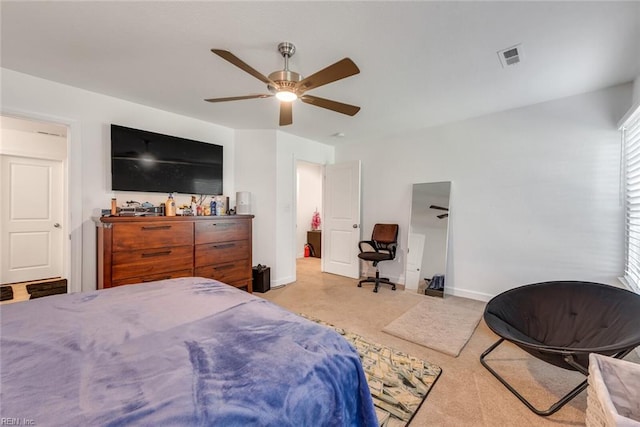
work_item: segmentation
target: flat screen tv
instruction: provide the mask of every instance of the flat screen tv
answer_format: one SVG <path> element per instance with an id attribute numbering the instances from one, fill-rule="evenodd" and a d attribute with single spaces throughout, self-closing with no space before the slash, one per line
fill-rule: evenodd
<path id="1" fill-rule="evenodd" d="M 222 195 L 223 183 L 223 146 L 124 127 L 111 124 L 111 165 L 112 191 L 130 191 L 218 195 Z"/>

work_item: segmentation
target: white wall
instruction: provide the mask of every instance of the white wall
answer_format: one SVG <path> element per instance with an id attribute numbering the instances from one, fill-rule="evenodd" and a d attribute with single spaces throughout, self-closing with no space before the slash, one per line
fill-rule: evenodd
<path id="1" fill-rule="evenodd" d="M 633 102 L 634 106 L 636 105 L 640 105 L 640 75 L 635 78 L 633 85 Z"/>
<path id="2" fill-rule="evenodd" d="M 370 234 L 374 223 L 387 221 L 400 223 L 400 262 L 380 264 L 381 275 L 401 279 L 404 269 L 412 183 L 452 181 L 447 286 L 450 293 L 484 300 L 503 291 L 520 285 L 539 281 L 569 279 L 615 283 L 623 268 L 623 212 L 619 194 L 620 136 L 615 125 L 631 104 L 632 86 L 627 84 L 595 92 L 495 114 L 409 134 L 336 147 L 336 163 L 361 158 L 363 167 L 363 235 Z"/>
<path id="3" fill-rule="evenodd" d="M 333 163 L 335 151 L 334 147 L 278 131 L 277 136 L 277 162 L 276 166 L 278 179 L 277 186 L 277 209 L 276 213 L 278 236 L 277 234 L 276 250 L 278 254 L 278 261 L 276 265 L 276 279 L 271 281 L 275 286 L 290 283 L 296 280 L 296 200 L 295 190 L 296 186 L 296 164 L 299 160 L 323 165 Z"/>
<path id="4" fill-rule="evenodd" d="M 307 242 L 307 233 L 311 228 L 311 220 L 316 209 L 321 215 L 322 221 L 322 190 L 323 168 L 321 165 L 298 161 L 297 166 L 297 215 L 296 238 L 296 258 L 304 257 L 304 247 Z"/>
<path id="5" fill-rule="evenodd" d="M 256 216 L 253 225 L 253 265 L 260 263 L 270 267 L 271 287 L 295 282 L 296 220 L 296 193 L 296 164 L 298 160 L 321 164 L 332 163 L 334 156 L 334 149 L 330 146 L 294 136 L 280 131 L 266 130 L 236 130 L 235 184 L 238 191 L 250 191 L 252 195 L 252 213 Z"/>
<path id="6" fill-rule="evenodd" d="M 87 91 L 8 70 L 1 69 L 2 113 L 57 120 L 63 123 L 71 123 L 71 142 L 70 163 L 79 165 L 77 173 L 71 173 L 71 197 L 81 198 L 81 221 L 73 220 L 81 230 L 72 230 L 81 233 L 81 255 L 77 253 L 71 257 L 81 257 L 82 269 L 82 291 L 96 289 L 96 237 L 95 226 L 91 218 L 102 208 L 109 208 L 111 196 L 109 174 L 110 124 L 114 123 L 126 126 L 208 142 L 224 145 L 224 194 L 235 194 L 234 179 L 234 133 L 232 129 Z M 153 196 L 164 202 L 166 195 L 147 193 L 150 202 Z"/>
<path id="7" fill-rule="evenodd" d="M 275 248 L 276 236 L 276 194 L 277 190 L 276 159 L 276 131 L 268 130 L 236 130 L 235 165 L 236 178 L 235 183 L 237 191 L 249 191 L 251 195 L 251 213 L 256 216 L 253 221 L 253 248 L 252 259 L 253 265 L 261 264 L 271 266 L 270 277 L 273 284 L 276 275 L 275 266 L 277 256 Z"/>

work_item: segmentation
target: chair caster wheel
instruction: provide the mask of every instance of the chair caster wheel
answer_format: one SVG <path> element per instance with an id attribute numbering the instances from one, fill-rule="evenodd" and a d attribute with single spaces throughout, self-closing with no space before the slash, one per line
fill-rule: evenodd
<path id="1" fill-rule="evenodd" d="M 396 286 L 393 286 L 392 289 L 393 290 L 395 291 L 396 290 Z"/>
<path id="2" fill-rule="evenodd" d="M 356 286 L 358 287 L 362 287 L 362 284 L 360 283 Z"/>
<path id="3" fill-rule="evenodd" d="M 373 292 L 376 293 L 378 292 L 378 289 L 374 289 Z"/>

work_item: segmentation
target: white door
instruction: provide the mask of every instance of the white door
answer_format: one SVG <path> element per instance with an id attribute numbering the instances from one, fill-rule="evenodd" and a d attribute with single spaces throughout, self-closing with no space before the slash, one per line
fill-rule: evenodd
<path id="1" fill-rule="evenodd" d="M 360 277 L 360 269 L 358 243 L 361 239 L 360 226 L 361 170 L 360 160 L 341 164 L 329 165 L 325 166 L 324 208 L 325 222 L 322 235 L 322 257 L 323 271 L 356 279 Z"/>
<path id="2" fill-rule="evenodd" d="M 0 279 L 1 284 L 43 279 L 54 277 L 62 277 L 63 267 L 63 204 L 62 161 L 48 160 L 2 155 L 0 166 L 1 183 L 0 188 L 1 201 L 0 206 L 0 258 L 1 262 Z"/>
<path id="3" fill-rule="evenodd" d="M 406 273 L 405 286 L 406 289 L 411 289 L 418 290 L 421 273 L 420 269 L 421 269 L 422 260 L 424 249 L 425 235 L 421 234 L 411 233 L 409 235 Z"/>

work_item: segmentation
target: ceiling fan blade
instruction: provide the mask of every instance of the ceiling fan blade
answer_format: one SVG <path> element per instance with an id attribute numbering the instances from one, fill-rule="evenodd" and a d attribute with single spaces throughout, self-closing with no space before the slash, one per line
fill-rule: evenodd
<path id="1" fill-rule="evenodd" d="M 447 208 L 435 205 L 430 205 L 429 209 L 434 209 L 448 211 L 449 209 Z"/>
<path id="2" fill-rule="evenodd" d="M 217 102 L 221 102 L 232 101 L 249 99 L 264 98 L 272 97 L 274 95 L 266 94 L 253 94 L 251 95 L 241 96 L 231 97 L 217 98 L 205 99 L 205 101 L 214 103 Z"/>
<path id="3" fill-rule="evenodd" d="M 342 103 L 335 101 L 314 96 L 308 95 L 304 95 L 300 98 L 302 102 L 320 107 L 334 111 L 351 116 L 353 116 L 359 112 L 360 107 Z"/>
<path id="4" fill-rule="evenodd" d="M 275 83 L 253 68 L 240 59 L 230 52 L 225 50 L 217 49 L 211 49 L 212 52 L 217 55 L 226 60 L 237 67 L 248 73 L 258 79 L 267 84 L 272 85 L 277 88 L 278 87 Z"/>
<path id="5" fill-rule="evenodd" d="M 279 125 L 282 126 L 291 125 L 292 123 L 292 102 L 287 102 L 281 101 L 280 104 L 280 118 Z"/>
<path id="6" fill-rule="evenodd" d="M 442 219 L 446 218 L 450 215 L 448 213 L 446 214 L 437 215 L 437 218 Z"/>
<path id="7" fill-rule="evenodd" d="M 350 58 L 345 58 L 319 71 L 297 83 L 296 87 L 302 92 L 348 77 L 359 73 L 360 71 L 354 62 Z"/>

